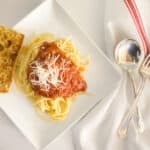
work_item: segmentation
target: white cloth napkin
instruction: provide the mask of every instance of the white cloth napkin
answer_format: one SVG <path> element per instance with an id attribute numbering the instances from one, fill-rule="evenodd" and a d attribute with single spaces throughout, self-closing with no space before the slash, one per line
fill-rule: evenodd
<path id="1" fill-rule="evenodd" d="M 91 113 L 74 128 L 73 132 L 76 150 L 149 150 L 150 148 L 150 122 L 149 118 L 150 110 L 149 111 L 150 104 L 149 100 L 150 96 L 148 89 L 150 85 L 148 82 L 146 85 L 145 90 L 141 100 L 143 101 L 142 109 L 144 117 L 145 131 L 141 134 L 137 134 L 133 124 L 133 122 L 132 121 L 129 129 L 128 136 L 124 139 L 120 139 L 117 134 L 118 125 L 119 126 L 123 116 L 127 109 L 129 105 L 127 104 L 129 104 L 128 100 L 132 100 L 130 99 L 124 94 L 126 90 L 123 90 L 122 83 L 120 83 L 120 87 L 114 91 L 111 95 L 104 99 L 103 100 Z"/>
<path id="2" fill-rule="evenodd" d="M 150 92 L 149 94 L 150 81 L 147 81 L 141 98 L 140 105 L 140 109 L 142 112 L 144 119 L 145 129 L 144 133 L 138 134 L 135 129 L 133 121 L 131 123 L 129 128 L 128 135 L 125 139 L 120 139 L 117 134 L 117 130 L 123 118 L 125 113 L 131 105 L 133 101 L 133 94 L 131 89 L 129 85 L 129 81 L 125 75 L 122 77 L 122 81 L 119 86 L 114 92 L 104 99 L 101 102 L 92 112 L 75 127 L 73 131 L 75 146 L 77 150 L 149 150 L 150 148 Z M 105 25 L 105 44 L 108 56 L 113 60 L 113 51 L 116 44 L 123 39 L 126 38 L 136 39 L 140 44 L 142 49 L 142 45 L 137 33 L 133 22 L 129 14 L 128 10 L 122 0 L 117 0 L 109 1 L 111 0 L 106 0 L 105 11 L 105 17 L 104 21 Z M 135 0 L 138 6 L 142 15 L 148 36 L 150 37 L 150 32 L 148 32 L 150 25 L 150 20 L 149 22 L 150 15 L 149 11 L 150 5 L 150 0 L 145 0 L 141 1 L 139 0 Z"/>

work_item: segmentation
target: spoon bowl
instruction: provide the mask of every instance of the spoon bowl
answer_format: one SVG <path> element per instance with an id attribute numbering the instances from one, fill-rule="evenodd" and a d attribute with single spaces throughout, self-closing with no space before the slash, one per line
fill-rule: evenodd
<path id="1" fill-rule="evenodd" d="M 137 41 L 130 39 L 124 39 L 126 40 L 122 40 L 116 47 L 115 50 L 114 55 L 116 63 L 122 67 L 120 68 L 122 68 L 127 71 L 132 71 L 136 69 L 137 69 L 138 66 L 141 59 L 141 51 L 140 47 L 137 42 Z"/>

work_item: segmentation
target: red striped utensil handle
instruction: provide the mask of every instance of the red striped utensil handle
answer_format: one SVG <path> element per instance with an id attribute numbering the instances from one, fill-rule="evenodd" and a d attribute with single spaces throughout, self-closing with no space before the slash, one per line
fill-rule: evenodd
<path id="1" fill-rule="evenodd" d="M 150 45 L 148 37 L 147 37 L 145 29 L 143 23 L 142 19 L 137 6 L 135 2 L 135 0 L 124 0 L 125 3 L 131 15 L 136 26 L 136 28 L 140 37 L 141 38 L 144 49 L 145 54 L 148 54 L 150 51 Z"/>

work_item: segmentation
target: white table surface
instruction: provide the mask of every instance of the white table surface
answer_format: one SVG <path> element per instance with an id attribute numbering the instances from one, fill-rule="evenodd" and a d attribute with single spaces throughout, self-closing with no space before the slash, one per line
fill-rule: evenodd
<path id="1" fill-rule="evenodd" d="M 70 2 L 66 4 L 70 7 L 71 14 L 72 13 L 80 24 L 81 26 L 86 27 L 85 29 L 92 37 L 97 43 L 100 47 L 103 47 L 103 41 L 100 41 L 100 36 L 103 36 L 102 29 L 102 12 L 104 7 L 103 4 L 104 0 L 82 0 L 86 2 L 84 4 L 81 8 L 80 5 L 81 0 L 69 0 Z M 0 113 L 0 150 L 35 150 L 35 149 L 29 142 L 20 132 L 15 126 L 7 117 L 1 110 Z M 0 24 L 6 25 L 11 27 L 27 14 L 29 12 L 44 0 L 0 0 Z M 58 138 L 45 149 L 46 150 L 74 150 L 74 148 L 71 134 L 72 134 L 71 130 L 69 130 L 60 137 Z M 90 19 L 89 16 L 91 17 L 93 23 L 91 25 L 89 22 Z M 81 11 L 85 13 L 80 13 L 83 15 L 79 15 L 77 14 Z"/>

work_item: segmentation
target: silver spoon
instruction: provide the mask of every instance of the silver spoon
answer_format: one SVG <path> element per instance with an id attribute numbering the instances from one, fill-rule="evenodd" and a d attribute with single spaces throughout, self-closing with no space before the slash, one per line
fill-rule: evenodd
<path id="1" fill-rule="evenodd" d="M 142 94 L 146 80 L 147 79 L 150 77 L 150 54 L 148 54 L 144 60 L 139 70 L 141 74 L 142 78 L 142 83 L 139 90 L 138 89 L 138 93 L 135 100 L 132 105 L 130 109 L 126 115 L 123 121 L 123 125 L 120 129 L 120 136 L 121 134 L 123 138 L 125 135 L 126 137 L 128 128 L 131 118 L 132 120 L 133 114 L 134 116 L 135 108 L 136 108 L 138 103 L 140 99 L 140 97 Z"/>
<path id="2" fill-rule="evenodd" d="M 134 95 L 136 98 L 136 88 L 134 78 L 132 77 L 132 73 L 138 68 L 141 56 L 141 50 L 138 44 L 135 40 L 130 39 L 126 39 L 124 40 L 123 40 L 119 43 L 115 49 L 114 53 L 114 57 L 117 64 L 121 66 L 120 67 L 124 70 L 128 72 L 128 75 L 131 81 L 132 86 L 134 91 Z M 136 109 L 136 117 L 139 118 L 139 115 L 141 117 L 139 113 L 138 106 Z M 134 120 L 134 121 L 137 127 L 138 126 L 139 126 L 138 122 Z M 119 134 L 120 136 L 120 131 Z"/>

